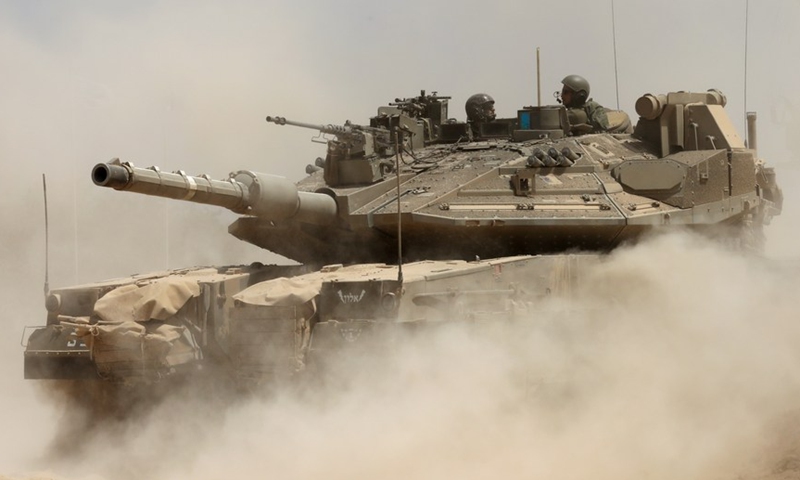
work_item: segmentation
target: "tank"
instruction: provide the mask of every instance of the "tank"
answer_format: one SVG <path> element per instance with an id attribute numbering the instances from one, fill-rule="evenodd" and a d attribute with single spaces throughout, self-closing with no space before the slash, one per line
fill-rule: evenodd
<path id="1" fill-rule="evenodd" d="M 757 154 L 755 116 L 748 116 L 749 147 L 738 134 L 725 111 L 726 97 L 716 89 L 701 93 L 679 92 L 643 96 L 636 101 L 636 128 L 623 111 L 608 111 L 609 130 L 591 132 L 584 111 L 559 106 L 521 107 L 515 117 L 465 123 L 448 117 L 448 97 L 424 92 L 380 106 L 368 125 L 303 123 L 276 116 L 265 117 L 272 124 L 313 129 L 326 137 L 327 151 L 299 182 L 244 169 L 223 180 L 138 167 L 118 159 L 96 165 L 90 175 L 96 186 L 224 207 L 241 215 L 228 229 L 233 236 L 298 262 L 299 266 L 262 265 L 201 267 L 140 275 L 94 284 L 51 290 L 46 298 L 47 324 L 27 331 L 24 367 L 28 379 L 83 379 L 130 384 L 166 381 L 216 370 L 240 383 L 267 383 L 326 365 L 343 352 L 390 347 L 401 335 L 414 334 L 454 321 L 493 326 L 526 318 L 552 296 L 580 295 L 582 272 L 609 251 L 656 229 L 690 229 L 707 233 L 741 249 L 759 250 L 765 225 L 782 210 L 782 196 L 773 171 Z"/>

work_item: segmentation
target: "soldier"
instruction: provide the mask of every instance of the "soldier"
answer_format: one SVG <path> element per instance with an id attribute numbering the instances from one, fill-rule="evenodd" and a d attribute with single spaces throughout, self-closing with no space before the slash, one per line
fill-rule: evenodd
<path id="1" fill-rule="evenodd" d="M 493 98 L 489 95 L 484 93 L 480 93 L 470 96 L 465 105 L 467 116 L 467 120 L 471 127 L 473 136 L 478 137 L 480 130 L 480 124 L 494 121 L 496 117 L 494 106 L 495 102 Z"/>
<path id="2" fill-rule="evenodd" d="M 572 134 L 582 134 L 607 131 L 609 127 L 609 121 L 605 108 L 596 102 L 589 98 L 590 88 L 589 82 L 584 78 L 575 74 L 565 77 L 562 81 L 563 86 L 560 96 L 556 93 L 559 103 L 563 103 L 569 110 Z"/>

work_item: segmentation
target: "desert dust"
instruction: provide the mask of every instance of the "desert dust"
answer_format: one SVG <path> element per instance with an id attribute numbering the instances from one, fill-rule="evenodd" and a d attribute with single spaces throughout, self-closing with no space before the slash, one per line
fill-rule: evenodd
<path id="1" fill-rule="evenodd" d="M 101 411 L 81 411 L 47 386 L 39 389 L 36 402 L 24 408 L 26 415 L 54 409 L 54 437 L 41 437 L 37 457 L 17 467 L 23 473 L 8 478 L 101 479 L 142 478 L 191 479 L 271 477 L 280 478 L 538 478 L 797 478 L 800 474 L 800 411 L 797 400 L 800 390 L 800 325 L 796 320 L 797 264 L 739 255 L 695 235 L 675 234 L 653 237 L 637 247 L 620 249 L 589 273 L 588 287 L 579 303 L 542 305 L 511 342 L 495 341 L 466 326 L 437 331 L 375 358 L 361 358 L 349 365 L 340 381 L 233 397 L 214 386 L 175 388 L 171 395 L 123 418 Z"/>

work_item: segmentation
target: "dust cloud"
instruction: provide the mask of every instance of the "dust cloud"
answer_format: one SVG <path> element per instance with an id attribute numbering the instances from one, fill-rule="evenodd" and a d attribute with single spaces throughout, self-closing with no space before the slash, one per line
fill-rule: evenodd
<path id="1" fill-rule="evenodd" d="M 355 0 L 310 8 L 278 2 L 238 2 L 235 6 L 198 2 L 79 3 L 9 2 L 0 7 L 0 168 L 0 295 L 5 333 L 0 341 L 0 479 L 214 478 L 244 476 L 363 478 L 521 477 L 600 478 L 796 478 L 800 473 L 797 324 L 800 167 L 795 154 L 798 66 L 774 59 L 791 57 L 800 47 L 797 3 L 750 3 L 749 72 L 743 71 L 744 3 L 678 1 L 655 9 L 645 2 L 615 1 L 617 64 L 612 46 L 610 8 L 600 2 L 544 2 L 523 6 L 516 2 L 462 2 L 457 12 L 447 3 L 407 1 L 402 8 Z M 720 88 L 729 96 L 728 109 L 739 131 L 744 131 L 744 109 L 759 111 L 759 153 L 775 167 L 787 198 L 783 214 L 769 227 L 766 258 L 747 258 L 690 235 L 659 236 L 614 253 L 588 276 L 588 287 L 580 304 L 543 306 L 511 342 L 499 342 L 468 329 L 442 331 L 353 366 L 343 381 L 242 398 L 228 398 L 224 385 L 187 386 L 121 420 L 109 412 L 75 409 L 61 390 L 22 380 L 22 326 L 43 324 L 44 234 L 41 175 L 47 174 L 50 205 L 50 282 L 60 286 L 186 265 L 283 261 L 226 235 L 232 213 L 94 188 L 88 176 L 93 164 L 113 158 L 222 179 L 230 170 L 249 169 L 297 178 L 323 149 L 308 141 L 312 132 L 264 124 L 264 115 L 280 115 L 307 122 L 365 122 L 376 105 L 426 89 L 453 96 L 450 116 L 463 118 L 461 106 L 470 94 L 485 90 L 495 97 L 500 117 L 535 102 L 534 47 L 543 48 L 543 103 L 566 73 L 580 73 L 591 80 L 595 100 L 614 107 L 618 64 L 620 108 L 630 112 L 641 93 Z"/>
<path id="2" fill-rule="evenodd" d="M 795 457 L 800 454 L 800 409 L 796 406 L 800 388 L 800 325 L 795 321 L 798 265 L 739 255 L 696 235 L 674 234 L 654 237 L 637 246 L 616 251 L 600 265 L 585 272 L 587 281 L 580 302 L 544 304 L 500 340 L 472 326 L 455 326 L 412 339 L 393 350 L 355 359 L 325 383 L 316 378 L 295 388 L 233 400 L 212 386 L 180 388 L 150 408 L 96 425 L 103 413 L 63 409 L 59 422 L 79 421 L 83 427 L 61 445 L 52 445 L 44 464 L 66 478 L 211 478 L 265 476 L 283 478 L 477 478 L 555 476 L 562 478 L 774 478 L 800 474 Z"/>
<path id="3" fill-rule="evenodd" d="M 637 248 L 616 253 L 601 267 L 591 273 L 590 288 L 581 304 L 544 309 L 514 343 L 498 343 L 465 330 L 449 331 L 402 349 L 385 375 L 369 375 L 368 360 L 355 369 L 350 389 L 310 403 L 291 397 L 251 405 L 227 417 L 222 444 L 230 448 L 201 455 L 193 475 L 250 475 L 267 472 L 276 476 L 352 478 L 436 478 L 456 476 L 462 478 L 557 476 L 561 478 L 724 478 L 773 471 L 783 458 L 768 457 L 777 428 L 796 418 L 800 378 L 796 370 L 800 329 L 794 320 L 794 300 L 798 293 L 795 269 L 778 269 L 761 261 L 727 254 L 698 238 L 680 235 L 657 238 Z"/>

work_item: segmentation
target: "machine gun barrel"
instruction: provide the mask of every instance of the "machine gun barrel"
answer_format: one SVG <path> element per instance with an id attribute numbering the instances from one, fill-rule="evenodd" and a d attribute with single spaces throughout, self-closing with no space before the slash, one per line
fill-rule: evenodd
<path id="1" fill-rule="evenodd" d="M 325 125 L 319 124 L 314 124 L 289 120 L 284 117 L 277 117 L 267 116 L 266 118 L 267 122 L 274 123 L 278 125 L 288 125 L 317 130 L 325 134 L 347 135 L 352 134 L 354 129 L 348 125 L 337 125 L 329 124 Z"/>
<path id="2" fill-rule="evenodd" d="M 279 117 L 267 116 L 265 121 L 281 125 L 288 125 L 311 129 L 319 131 L 324 134 L 331 134 L 346 137 L 360 136 L 364 133 L 379 134 L 388 134 L 388 130 L 381 128 L 352 124 L 348 121 L 343 125 L 325 124 L 315 124 L 288 120 L 284 117 Z"/>
<path id="3" fill-rule="evenodd" d="M 97 164 L 92 171 L 92 179 L 95 185 L 150 195 L 224 207 L 240 214 L 253 215 L 272 221 L 290 220 L 321 225 L 331 224 L 337 220 L 337 207 L 335 199 L 327 194 L 298 191 L 295 185 L 286 178 L 244 170 L 233 173 L 228 180 L 213 180 L 205 176 L 190 176 L 181 171 L 173 173 L 162 172 L 156 167 L 142 168 L 116 161 Z"/>

